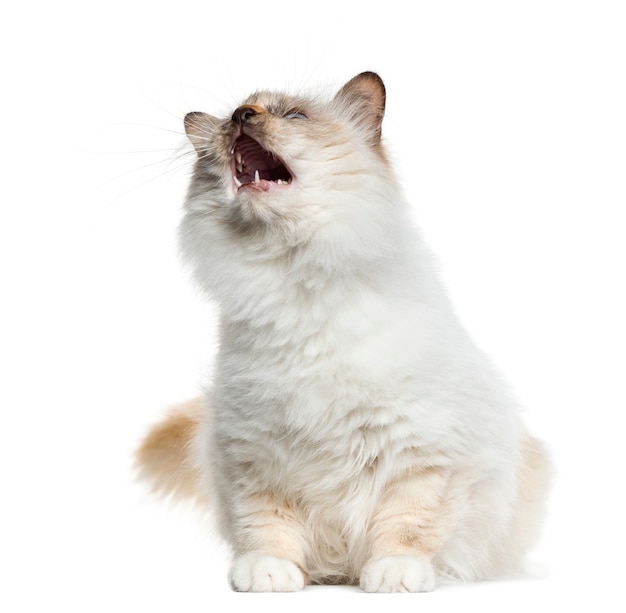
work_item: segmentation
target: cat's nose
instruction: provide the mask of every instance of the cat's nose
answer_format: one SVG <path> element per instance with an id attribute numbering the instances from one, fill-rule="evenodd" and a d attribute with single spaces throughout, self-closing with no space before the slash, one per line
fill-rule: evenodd
<path id="1" fill-rule="evenodd" d="M 232 121 L 239 125 L 243 125 L 249 118 L 260 113 L 261 109 L 257 107 L 250 105 L 245 105 L 236 109 L 232 116 Z"/>

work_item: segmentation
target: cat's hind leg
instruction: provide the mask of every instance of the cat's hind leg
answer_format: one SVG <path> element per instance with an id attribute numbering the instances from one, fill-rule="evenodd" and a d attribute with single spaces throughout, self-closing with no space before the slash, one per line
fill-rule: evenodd
<path id="1" fill-rule="evenodd" d="M 534 545 L 538 539 L 545 513 L 546 501 L 549 488 L 552 479 L 553 467 L 548 453 L 542 442 L 527 434 L 522 442 L 519 466 L 516 475 L 516 494 L 513 505 L 507 538 L 503 542 L 500 552 L 495 555 L 495 570 L 501 572 L 505 572 L 517 569 L 526 554 Z"/>

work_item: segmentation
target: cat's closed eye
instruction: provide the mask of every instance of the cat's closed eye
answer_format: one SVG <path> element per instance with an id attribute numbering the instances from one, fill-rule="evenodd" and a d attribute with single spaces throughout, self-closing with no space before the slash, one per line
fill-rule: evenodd
<path id="1" fill-rule="evenodd" d="M 284 115 L 284 118 L 291 119 L 308 119 L 308 118 L 303 112 L 294 110 L 295 111 L 291 111 Z"/>

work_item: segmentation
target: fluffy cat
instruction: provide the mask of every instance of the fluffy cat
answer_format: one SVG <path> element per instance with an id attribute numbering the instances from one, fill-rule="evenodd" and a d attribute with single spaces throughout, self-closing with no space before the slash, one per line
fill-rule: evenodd
<path id="1" fill-rule="evenodd" d="M 368 71 L 353 78 L 329 101 L 260 91 L 251 96 L 226 119 L 190 112 L 184 128 L 198 155 L 180 230 L 182 250 L 203 290 L 220 305 L 219 351 L 213 384 L 204 397 L 176 409 L 147 435 L 137 455 L 142 473 L 163 492 L 201 497 L 217 510 L 221 532 L 234 551 L 229 583 L 237 591 L 294 591 L 310 583 L 357 583 L 367 592 L 431 591 L 438 576 L 470 580 L 492 576 L 514 567 L 532 543 L 539 525 L 549 468 L 543 446 L 527 434 L 506 386 L 457 320 L 428 253 L 411 224 L 408 209 L 380 140 L 386 90 L 379 76 Z"/>

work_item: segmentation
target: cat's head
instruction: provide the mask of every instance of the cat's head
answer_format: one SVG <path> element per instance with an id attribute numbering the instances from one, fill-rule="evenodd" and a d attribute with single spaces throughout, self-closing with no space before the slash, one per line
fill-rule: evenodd
<path id="1" fill-rule="evenodd" d="M 375 258 L 376 252 L 389 247 L 392 233 L 385 231 L 401 198 L 381 142 L 381 128 L 385 107 L 385 87 L 377 73 L 364 72 L 351 79 L 331 99 L 309 98 L 264 91 L 254 93 L 222 119 L 203 113 L 189 113 L 185 118 L 185 130 L 198 155 L 187 201 L 182 240 L 185 253 L 194 259 L 224 259 L 223 254 L 207 254 L 207 243 L 241 245 L 267 256 L 270 246 L 276 253 L 307 245 L 336 259 Z"/>

